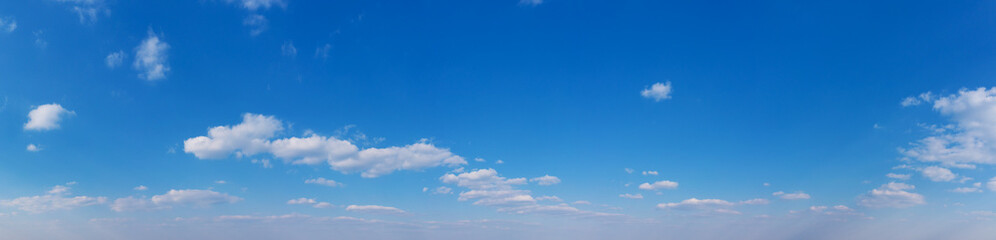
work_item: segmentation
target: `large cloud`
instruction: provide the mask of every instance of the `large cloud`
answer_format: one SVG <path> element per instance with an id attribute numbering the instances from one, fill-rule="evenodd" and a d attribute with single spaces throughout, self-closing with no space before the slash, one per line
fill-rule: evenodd
<path id="1" fill-rule="evenodd" d="M 974 90 L 962 89 L 956 94 L 936 98 L 930 97 L 921 97 L 922 101 L 933 101 L 933 109 L 954 122 L 950 127 L 935 128 L 935 133 L 918 141 L 902 152 L 906 157 L 923 162 L 938 162 L 948 166 L 971 167 L 970 164 L 996 164 L 996 88 L 978 88 Z"/>
<path id="2" fill-rule="evenodd" d="M 283 123 L 275 117 L 246 113 L 241 124 L 230 126 L 220 126 L 209 129 L 207 136 L 198 136 L 184 141 L 184 151 L 202 159 L 214 159 L 225 158 L 234 154 L 239 157 L 267 153 L 293 164 L 306 164 L 310 165 L 326 163 L 333 169 L 345 173 L 360 172 L 363 177 L 371 178 L 389 174 L 398 170 L 417 170 L 441 166 L 456 166 L 467 164 L 463 157 L 454 154 L 447 149 L 437 147 L 425 140 L 403 146 L 361 149 L 351 142 L 334 137 L 312 134 L 303 137 L 273 138 L 283 130 Z"/>
<path id="3" fill-rule="evenodd" d="M 57 129 L 60 127 L 59 123 L 64 116 L 76 114 L 75 112 L 67 110 L 60 105 L 55 103 L 38 106 L 28 113 L 29 121 L 24 126 L 24 130 L 32 130 L 39 131 Z"/>

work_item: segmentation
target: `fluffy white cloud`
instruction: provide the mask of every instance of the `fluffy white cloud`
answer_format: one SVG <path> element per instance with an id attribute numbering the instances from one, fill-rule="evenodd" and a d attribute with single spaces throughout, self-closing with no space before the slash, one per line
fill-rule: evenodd
<path id="1" fill-rule="evenodd" d="M 17 27 L 17 23 L 15 19 L 12 17 L 0 17 L 0 32 L 4 32 L 9 33 L 13 32 Z"/>
<path id="2" fill-rule="evenodd" d="M 14 207 L 26 212 L 35 213 L 40 213 L 58 210 L 69 210 L 81 207 L 106 203 L 106 197 L 72 196 L 70 196 L 69 186 L 75 184 L 75 182 L 71 182 L 64 185 L 58 185 L 54 187 L 44 195 L 17 198 L 8 200 L 0 200 L 0 206 Z"/>
<path id="3" fill-rule="evenodd" d="M 547 175 L 545 175 L 545 176 L 533 178 L 528 181 L 533 182 L 537 182 L 538 185 L 547 186 L 557 184 L 561 182 L 561 181 L 558 177 Z"/>
<path id="4" fill-rule="evenodd" d="M 672 189 L 676 189 L 678 187 L 678 183 L 666 180 L 662 181 L 658 181 L 653 183 L 654 184 L 648 183 L 644 183 L 640 185 L 639 184 L 639 189 L 646 190 Z"/>
<path id="5" fill-rule="evenodd" d="M 321 136 L 313 133 L 305 137 L 295 137 L 272 139 L 279 132 L 283 130 L 283 123 L 272 116 L 266 116 L 247 113 L 243 115 L 243 122 L 234 126 L 222 126 L 211 128 L 206 136 L 200 136 L 188 139 L 184 143 L 184 151 L 202 159 L 213 159 L 224 158 L 234 154 L 239 157 L 263 153 L 268 153 L 293 164 L 318 164 L 324 162 L 330 165 L 332 169 L 345 173 L 360 172 L 362 177 L 371 178 L 389 174 L 397 170 L 418 170 L 432 167 L 445 166 L 455 167 L 467 163 L 464 159 L 446 149 L 436 147 L 424 140 L 406 146 L 362 149 L 350 142 L 333 137 Z"/>
<path id="6" fill-rule="evenodd" d="M 635 199 L 643 199 L 643 198 L 642 194 L 631 194 L 625 193 L 627 194 L 621 194 L 618 196 L 622 198 Z"/>
<path id="7" fill-rule="evenodd" d="M 890 182 L 890 183 L 882 185 L 880 188 L 872 190 L 859 198 L 858 205 L 874 208 L 882 208 L 886 207 L 895 208 L 902 208 L 911 207 L 917 205 L 926 204 L 924 196 L 907 191 L 915 188 L 915 186 L 903 183 Z"/>
<path id="8" fill-rule="evenodd" d="M 910 179 L 911 175 L 909 174 L 903 174 L 889 173 L 886 175 L 889 179 L 890 178 L 901 180 L 906 180 Z"/>
<path id="9" fill-rule="evenodd" d="M 135 49 L 135 59 L 133 63 L 133 67 L 140 72 L 138 77 L 150 81 L 165 79 L 167 74 L 170 70 L 168 62 L 168 54 L 167 52 L 170 47 L 166 42 L 162 41 L 158 35 L 150 29 L 147 38 L 142 41 Z"/>
<path id="10" fill-rule="evenodd" d="M 342 184 L 337 182 L 336 181 L 320 177 L 313 179 L 309 179 L 304 182 L 307 184 L 314 184 L 327 186 L 331 187 L 335 187 L 342 186 Z"/>
<path id="11" fill-rule="evenodd" d="M 144 198 L 128 197 L 116 199 L 111 205 L 111 209 L 119 212 L 128 211 L 145 210 L 164 209 L 178 206 L 207 207 L 213 205 L 235 203 L 242 200 L 241 198 L 209 190 L 191 189 L 177 190 L 173 189 L 162 195 L 156 195 L 148 199 Z"/>
<path id="12" fill-rule="evenodd" d="M 790 200 L 797 200 L 810 199 L 811 197 L 810 195 L 800 191 L 793 193 L 786 193 L 782 191 L 777 191 L 779 192 L 775 192 L 771 195 L 776 196 L 777 196 L 783 199 Z"/>
<path id="13" fill-rule="evenodd" d="M 996 88 L 978 88 L 974 90 L 962 89 L 956 94 L 934 98 L 920 98 L 926 102 L 933 101 L 933 109 L 954 122 L 948 127 L 933 128 L 933 134 L 918 141 L 907 149 L 903 149 L 902 153 L 908 158 L 925 162 L 938 162 L 945 166 L 958 167 L 971 167 L 971 164 L 996 164 L 996 120 Z"/>
<path id="14" fill-rule="evenodd" d="M 406 214 L 406 212 L 400 209 L 393 207 L 373 205 L 350 205 L 346 207 L 346 211 L 351 211 L 356 212 L 372 214 L 382 214 L 397 215 Z"/>
<path id="15" fill-rule="evenodd" d="M 27 144 L 26 150 L 32 152 L 37 152 L 43 150 L 40 147 L 34 144 L 29 144 L 28 146 Z"/>
<path id="16" fill-rule="evenodd" d="M 108 54 L 105 58 L 105 63 L 107 67 L 113 69 L 122 64 L 125 57 L 125 52 L 123 51 L 117 51 L 119 52 L 115 52 Z"/>
<path id="17" fill-rule="evenodd" d="M 645 175 L 651 175 L 655 176 L 659 174 L 658 173 L 657 171 L 643 171 L 642 174 Z"/>
<path id="18" fill-rule="evenodd" d="M 653 99 L 654 101 L 659 102 L 671 98 L 670 93 L 671 95 L 672 89 L 671 82 L 667 81 L 669 82 L 663 83 L 655 83 L 651 86 L 641 91 L 641 95 L 645 98 Z"/>
<path id="19" fill-rule="evenodd" d="M 55 103 L 38 106 L 28 113 L 29 121 L 24 126 L 24 130 L 33 130 L 37 131 L 57 129 L 60 127 L 59 123 L 64 116 L 76 114 L 75 112 L 67 110 L 60 105 Z"/>

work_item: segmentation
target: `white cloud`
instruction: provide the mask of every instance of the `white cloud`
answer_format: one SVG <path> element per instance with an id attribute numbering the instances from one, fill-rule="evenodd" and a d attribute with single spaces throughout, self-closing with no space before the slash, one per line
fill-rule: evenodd
<path id="1" fill-rule="evenodd" d="M 102 0 L 55 0 L 55 1 L 64 3 L 70 5 L 70 9 L 78 15 L 79 21 L 82 24 L 91 24 L 95 23 L 98 19 L 98 14 L 103 12 L 106 16 L 110 14 L 110 10 L 106 9 Z"/>
<path id="2" fill-rule="evenodd" d="M 167 74 L 170 70 L 168 62 L 168 54 L 167 52 L 170 47 L 166 42 L 162 41 L 158 35 L 150 29 L 147 38 L 142 41 L 135 49 L 135 59 L 132 66 L 139 71 L 139 77 L 148 81 L 152 81 L 156 80 L 165 79 Z"/>
<path id="3" fill-rule="evenodd" d="M 654 99 L 654 101 L 659 102 L 671 98 L 670 94 L 671 94 L 672 90 L 671 83 L 669 81 L 665 83 L 655 83 L 651 86 L 641 91 L 641 95 L 645 98 Z"/>
<path id="4" fill-rule="evenodd" d="M 111 209 L 118 212 L 142 210 L 150 210 L 171 208 L 177 206 L 207 207 L 212 205 L 236 203 L 242 200 L 241 198 L 209 190 L 191 189 L 177 190 L 173 189 L 162 195 L 156 195 L 148 199 L 144 198 L 128 197 L 116 199 L 111 205 Z"/>
<path id="5" fill-rule="evenodd" d="M 901 152 L 908 158 L 924 162 L 938 162 L 945 166 L 956 167 L 975 167 L 971 164 L 996 164 L 996 120 L 996 88 L 978 88 L 974 90 L 962 89 L 956 94 L 935 98 L 929 98 L 924 101 L 933 100 L 933 109 L 954 123 L 947 126 L 933 128 L 932 134 L 914 143 L 907 149 L 902 149 Z"/>
<path id="6" fill-rule="evenodd" d="M 286 41 L 281 47 L 281 54 L 285 56 L 291 57 L 295 57 L 297 54 L 297 48 L 292 44 L 294 43 L 290 41 Z"/>
<path id="7" fill-rule="evenodd" d="M 72 185 L 76 182 L 71 182 L 64 185 L 58 185 L 54 187 L 44 195 L 17 198 L 8 200 L 0 200 L 0 206 L 14 207 L 26 212 L 35 213 L 40 213 L 58 210 L 69 210 L 81 207 L 106 203 L 106 197 L 70 196 L 68 185 Z"/>
<path id="8" fill-rule="evenodd" d="M 55 103 L 38 106 L 28 113 L 29 121 L 24 126 L 24 130 L 34 130 L 38 131 L 58 129 L 60 127 L 59 123 L 63 116 L 74 115 L 75 112 L 67 110 L 60 105 Z"/>
<path id="9" fill-rule="evenodd" d="M 630 174 L 631 174 L 635 171 L 633 169 L 629 168 L 624 168 L 624 172 L 625 171 Z"/>
<path id="10" fill-rule="evenodd" d="M 889 179 L 890 178 L 901 180 L 906 180 L 910 179 L 911 175 L 909 174 L 903 174 L 889 173 L 886 175 Z"/>
<path id="11" fill-rule="evenodd" d="M 45 50 L 47 47 L 48 42 L 43 38 L 44 31 L 42 30 L 36 30 L 31 33 L 34 35 L 35 39 L 34 43 L 37 48 Z"/>
<path id="12" fill-rule="evenodd" d="M 317 208 L 329 208 L 334 207 L 334 205 L 330 203 L 326 202 L 319 202 L 313 205 L 312 206 L 312 207 Z"/>
<path id="13" fill-rule="evenodd" d="M 436 188 L 433 193 L 438 194 L 450 194 L 452 191 L 452 189 L 444 186 L 439 186 L 441 187 Z"/>
<path id="14" fill-rule="evenodd" d="M 920 173 L 932 181 L 937 182 L 947 182 L 952 180 L 958 177 L 948 169 L 935 166 L 931 166 L 922 169 Z"/>
<path id="15" fill-rule="evenodd" d="M 793 193 L 786 193 L 782 191 L 777 191 L 779 192 L 775 192 L 771 195 L 776 196 L 777 196 L 783 199 L 790 200 L 797 200 L 810 199 L 811 197 L 810 195 L 800 191 Z"/>
<path id="16" fill-rule="evenodd" d="M 27 144 L 26 150 L 32 152 L 37 152 L 42 150 L 43 149 L 34 144 L 29 144 L 28 146 Z"/>
<path id="17" fill-rule="evenodd" d="M 558 202 L 562 202 L 563 200 L 556 196 L 542 196 L 540 197 L 536 197 L 535 200 L 538 201 L 549 201 Z"/>
<path id="18" fill-rule="evenodd" d="M 672 189 L 676 189 L 678 187 L 678 183 L 666 180 L 662 181 L 658 181 L 653 183 L 654 184 L 648 183 L 644 183 L 640 185 L 639 184 L 639 189 L 646 190 Z"/>
<path id="19" fill-rule="evenodd" d="M 872 190 L 859 198 L 858 205 L 874 208 L 882 208 L 886 207 L 895 208 L 902 208 L 911 207 L 917 205 L 921 205 L 926 203 L 923 196 L 919 194 L 909 192 L 906 190 L 911 190 L 915 188 L 915 186 L 903 183 L 890 182 L 890 183 L 882 185 L 880 188 Z"/>
<path id="20" fill-rule="evenodd" d="M 267 29 L 268 25 L 268 20 L 264 16 L 257 14 L 251 14 L 243 20 L 243 25 L 250 27 L 250 35 L 257 36 Z"/>
<path id="21" fill-rule="evenodd" d="M 223 180 L 218 180 L 213 183 L 220 184 L 227 184 L 227 182 Z"/>
<path id="22" fill-rule="evenodd" d="M 704 199 L 690 198 L 680 202 L 668 203 L 661 203 L 656 206 L 660 209 L 670 210 L 693 211 L 700 211 L 724 214 L 734 214 L 739 215 L 740 211 L 733 210 L 733 207 L 743 205 L 760 205 L 769 204 L 770 201 L 763 199 L 753 199 L 741 201 L 736 203 L 718 199 Z"/>
<path id="23" fill-rule="evenodd" d="M 132 189 L 139 191 L 144 191 L 148 189 L 146 186 L 142 185 L 138 186 Z"/>
<path id="24" fill-rule="evenodd" d="M 635 199 L 643 199 L 643 198 L 642 194 L 631 194 L 625 193 L 627 194 L 621 194 L 618 196 L 622 198 Z"/>
<path id="25" fill-rule="evenodd" d="M 350 211 L 371 214 L 378 214 L 399 215 L 406 214 L 406 212 L 400 209 L 393 207 L 373 205 L 350 205 L 346 207 L 346 211 Z"/>
<path id="26" fill-rule="evenodd" d="M 123 51 L 118 51 L 108 54 L 105 58 L 105 63 L 107 67 L 113 69 L 122 64 L 125 57 L 125 52 Z"/>
<path id="27" fill-rule="evenodd" d="M 996 191 L 996 177 L 992 177 L 987 183 L 987 188 L 992 191 Z"/>
<path id="28" fill-rule="evenodd" d="M 313 179 L 309 179 L 304 182 L 307 184 L 314 184 L 327 186 L 331 187 L 335 187 L 342 186 L 342 184 L 337 182 L 333 180 L 323 178 L 323 177 Z"/>
<path id="29" fill-rule="evenodd" d="M 12 17 L 0 17 L 0 32 L 4 32 L 9 33 L 13 32 L 17 27 L 17 23 L 15 19 Z"/>
<path id="30" fill-rule="evenodd" d="M 561 181 L 558 177 L 547 175 L 545 175 L 545 176 L 533 178 L 528 181 L 533 182 L 537 182 L 537 184 L 543 186 L 547 186 L 557 184 L 561 182 Z"/>
<path id="31" fill-rule="evenodd" d="M 202 159 L 215 159 L 224 158 L 234 154 L 241 157 L 264 153 L 268 153 L 293 164 L 318 164 L 324 162 L 328 164 L 335 170 L 345 173 L 360 172 L 362 177 L 373 178 L 388 174 L 398 170 L 418 170 L 432 167 L 445 166 L 455 167 L 467 163 L 462 157 L 454 154 L 447 149 L 436 147 L 424 140 L 406 146 L 362 149 L 348 141 L 335 138 L 322 136 L 312 133 L 308 136 L 272 139 L 279 132 L 283 130 L 283 123 L 272 116 L 266 116 L 247 113 L 243 115 L 243 122 L 234 126 L 222 126 L 211 128 L 208 132 L 208 136 L 198 136 L 184 141 L 184 151 Z"/>
<path id="32" fill-rule="evenodd" d="M 904 98 L 901 104 L 904 107 L 915 106 L 920 105 L 920 104 L 925 102 L 929 102 L 933 100 L 933 94 L 929 92 L 926 92 L 921 94 L 917 96 L 912 96 Z"/>
<path id="33" fill-rule="evenodd" d="M 651 175 L 655 176 L 659 174 L 658 173 L 657 171 L 643 171 L 642 174 L 645 175 Z"/>
<path id="34" fill-rule="evenodd" d="M 268 9 L 272 7 L 280 7 L 282 8 L 287 7 L 285 1 L 281 0 L 238 0 L 242 7 L 250 11 L 255 11 L 259 9 L 264 9 L 264 10 Z M 227 0 L 230 2 L 233 0 Z"/>
<path id="35" fill-rule="evenodd" d="M 486 160 L 482 158 L 478 157 L 473 159 L 475 160 L 473 161 L 478 162 L 485 162 Z"/>
<path id="36" fill-rule="evenodd" d="M 496 161 L 495 164 L 503 164 L 504 162 L 504 161 L 500 159 Z"/>
<path id="37" fill-rule="evenodd" d="M 317 201 L 313 199 L 307 198 L 299 198 L 297 199 L 292 199 L 287 201 L 287 204 L 292 205 L 309 204 L 313 204 L 317 203 Z"/>
<path id="38" fill-rule="evenodd" d="M 952 192 L 959 193 L 976 193 L 981 192 L 983 191 L 979 188 L 981 187 L 981 183 L 977 183 L 973 184 L 973 187 L 961 187 L 953 189 Z"/>
<path id="39" fill-rule="evenodd" d="M 579 200 L 574 202 L 571 204 L 580 205 L 591 205 L 591 203 L 592 202 L 583 200 Z"/>

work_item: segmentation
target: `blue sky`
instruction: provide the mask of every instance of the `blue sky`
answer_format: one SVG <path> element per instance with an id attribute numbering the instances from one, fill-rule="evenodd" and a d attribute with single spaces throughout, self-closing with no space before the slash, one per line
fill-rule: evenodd
<path id="1" fill-rule="evenodd" d="M 355 239 L 595 239 L 618 238 L 687 239 L 989 239 L 996 214 L 996 87 L 991 77 L 996 75 L 996 3 L 989 1 L 712 2 L 516 0 L 488 1 L 338 1 L 246 0 L 126 1 L 107 0 L 0 1 L 0 200 L 0 235 L 13 239 L 204 239 L 310 239 L 334 236 Z"/>

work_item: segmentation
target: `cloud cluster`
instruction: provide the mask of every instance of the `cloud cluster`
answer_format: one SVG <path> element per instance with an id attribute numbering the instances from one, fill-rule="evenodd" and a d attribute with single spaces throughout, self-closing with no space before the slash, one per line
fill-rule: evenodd
<path id="1" fill-rule="evenodd" d="M 163 209 L 171 208 L 175 206 L 206 207 L 213 205 L 232 203 L 236 203 L 243 199 L 223 193 L 216 192 L 211 190 L 191 189 L 177 190 L 173 189 L 166 193 L 148 198 L 128 197 L 116 199 L 111 205 L 111 209 L 118 212 Z"/>
<path id="2" fill-rule="evenodd" d="M 933 134 L 918 141 L 908 148 L 900 150 L 908 158 L 924 162 L 936 162 L 948 166 L 969 167 L 973 164 L 996 164 L 996 88 L 978 88 L 973 90 L 965 89 L 959 90 L 958 93 L 940 97 L 933 97 L 928 93 L 916 98 L 907 98 L 915 100 L 904 101 L 904 105 L 916 105 L 920 101 L 933 103 L 933 109 L 953 122 L 952 127 L 935 129 Z M 947 177 L 937 179 L 942 180 Z"/>
<path id="3" fill-rule="evenodd" d="M 70 196 L 70 186 L 75 184 L 75 182 L 71 182 L 64 185 L 58 185 L 54 187 L 44 195 L 23 197 L 7 200 L 0 200 L 0 206 L 14 207 L 26 212 L 35 213 L 40 213 L 58 210 L 69 210 L 81 207 L 106 203 L 106 197 Z"/>
<path id="4" fill-rule="evenodd" d="M 915 188 L 915 186 L 903 183 L 890 182 L 876 189 L 874 189 L 860 197 L 857 204 L 863 206 L 873 208 L 902 208 L 911 207 L 917 205 L 926 204 L 924 196 L 907 191 Z"/>
<path id="5" fill-rule="evenodd" d="M 408 145 L 382 148 L 371 148 L 361 149 L 351 142 L 334 137 L 311 134 L 303 137 L 273 138 L 284 129 L 282 122 L 271 116 L 245 113 L 241 124 L 230 126 L 220 126 L 209 129 L 207 136 L 198 136 L 184 141 L 184 151 L 192 154 L 201 159 L 220 159 L 234 154 L 238 157 L 267 153 L 291 163 L 313 165 L 325 162 L 333 169 L 345 173 L 360 172 L 362 177 L 373 178 L 388 174 L 398 170 L 417 170 L 441 166 L 453 167 L 466 164 L 464 158 L 454 154 L 447 149 L 437 147 L 425 140 Z"/>

